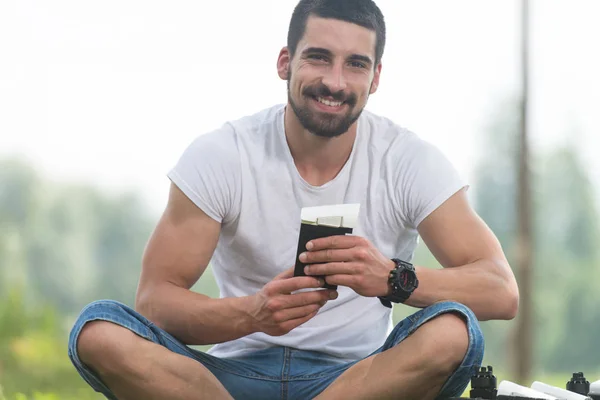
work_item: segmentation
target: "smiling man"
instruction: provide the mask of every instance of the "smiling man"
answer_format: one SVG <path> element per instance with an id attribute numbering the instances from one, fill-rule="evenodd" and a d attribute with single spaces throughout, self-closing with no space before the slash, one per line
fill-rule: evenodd
<path id="1" fill-rule="evenodd" d="M 168 204 L 146 248 L 135 310 L 109 299 L 95 302 L 83 309 L 70 335 L 69 355 L 81 375 L 94 389 L 113 399 L 431 399 L 460 395 L 483 358 L 483 339 L 477 320 L 513 319 L 518 309 L 518 291 L 512 271 L 495 236 L 471 208 L 465 194 L 466 186 L 447 159 L 434 147 L 388 119 L 363 110 L 370 95 L 376 93 L 379 84 L 385 40 L 384 18 L 371 0 L 301 0 L 292 14 L 287 43 L 277 58 L 278 76 L 287 81 L 288 101 L 200 136 L 190 145 L 168 176 L 172 182 Z M 359 203 L 361 211 L 353 235 L 317 239 L 308 243 L 299 260 L 307 264 L 304 276 L 293 276 L 302 207 Z M 190 290 L 210 261 L 222 296 L 216 300 Z M 419 234 L 444 268 L 434 269 L 410 264 Z M 394 327 L 391 318 L 392 303 L 414 306 L 418 311 Z M 192 349 L 188 345 L 215 344 L 207 354 Z M 321 289 L 325 283 L 338 286 L 337 290 Z"/>

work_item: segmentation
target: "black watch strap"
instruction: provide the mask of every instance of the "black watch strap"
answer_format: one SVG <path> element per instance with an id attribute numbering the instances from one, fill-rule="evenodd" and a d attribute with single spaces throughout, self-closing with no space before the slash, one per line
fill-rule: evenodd
<path id="1" fill-rule="evenodd" d="M 392 308 L 392 303 L 388 300 L 387 300 L 382 297 L 378 297 L 383 306 L 387 307 L 388 308 Z"/>
<path id="2" fill-rule="evenodd" d="M 407 262 L 395 258 L 391 260 L 395 262 L 395 268 L 391 271 L 388 280 L 388 284 L 392 289 L 392 293 L 386 296 L 380 296 L 378 297 L 380 301 L 385 307 L 392 308 L 392 302 L 397 303 L 402 303 L 408 299 L 412 293 L 410 292 L 405 292 L 396 287 L 397 283 L 396 277 L 400 269 L 404 270 L 407 269 L 414 271 L 413 265 Z"/>

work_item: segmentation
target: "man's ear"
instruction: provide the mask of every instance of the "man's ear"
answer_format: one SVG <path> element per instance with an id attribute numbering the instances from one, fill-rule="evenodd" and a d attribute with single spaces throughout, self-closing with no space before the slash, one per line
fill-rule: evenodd
<path id="1" fill-rule="evenodd" d="M 289 51 L 287 47 L 283 47 L 280 51 L 277 62 L 277 68 L 279 77 L 283 80 L 288 80 L 290 68 L 291 57 Z"/>
<path id="2" fill-rule="evenodd" d="M 374 94 L 377 90 L 379 85 L 381 71 L 382 67 L 382 63 L 381 62 L 376 66 L 374 76 L 372 81 L 370 90 L 370 94 Z"/>

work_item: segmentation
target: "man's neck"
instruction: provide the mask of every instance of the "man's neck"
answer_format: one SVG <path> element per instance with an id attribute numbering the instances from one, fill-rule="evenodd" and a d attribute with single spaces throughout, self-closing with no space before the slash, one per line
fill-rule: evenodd
<path id="1" fill-rule="evenodd" d="M 334 138 L 320 137 L 304 129 L 289 104 L 285 111 L 284 125 L 286 140 L 298 171 L 304 180 L 314 186 L 320 186 L 334 179 L 341 171 L 351 154 L 356 136 L 357 125 L 356 121 L 346 133 Z"/>

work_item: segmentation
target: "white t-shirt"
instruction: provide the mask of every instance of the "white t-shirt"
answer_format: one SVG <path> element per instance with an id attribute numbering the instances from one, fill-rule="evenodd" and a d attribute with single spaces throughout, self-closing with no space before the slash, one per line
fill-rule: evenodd
<path id="1" fill-rule="evenodd" d="M 365 110 L 359 118 L 357 135 L 350 157 L 341 171 L 333 180 L 319 187 L 308 184 L 297 171 L 285 137 L 284 126 L 285 105 L 279 105 L 225 125 L 217 130 L 200 136 L 189 146 L 168 176 L 205 213 L 222 224 L 221 234 L 211 264 L 222 297 L 247 296 L 257 292 L 276 275 L 294 265 L 301 220 L 301 207 L 353 203 L 361 203 L 358 224 L 353 233 L 368 239 L 387 257 L 411 261 L 418 239 L 417 226 L 433 211 L 465 185 L 454 168 L 438 149 L 387 119 L 375 115 Z M 383 344 L 392 327 L 391 310 L 381 304 L 378 298 L 362 297 L 349 288 L 339 286 L 339 298 L 327 303 L 314 318 L 283 336 L 276 337 L 258 333 L 216 345 L 209 352 L 218 357 L 233 357 L 271 346 L 286 346 L 299 349 L 323 352 L 349 361 L 364 357 Z"/>

